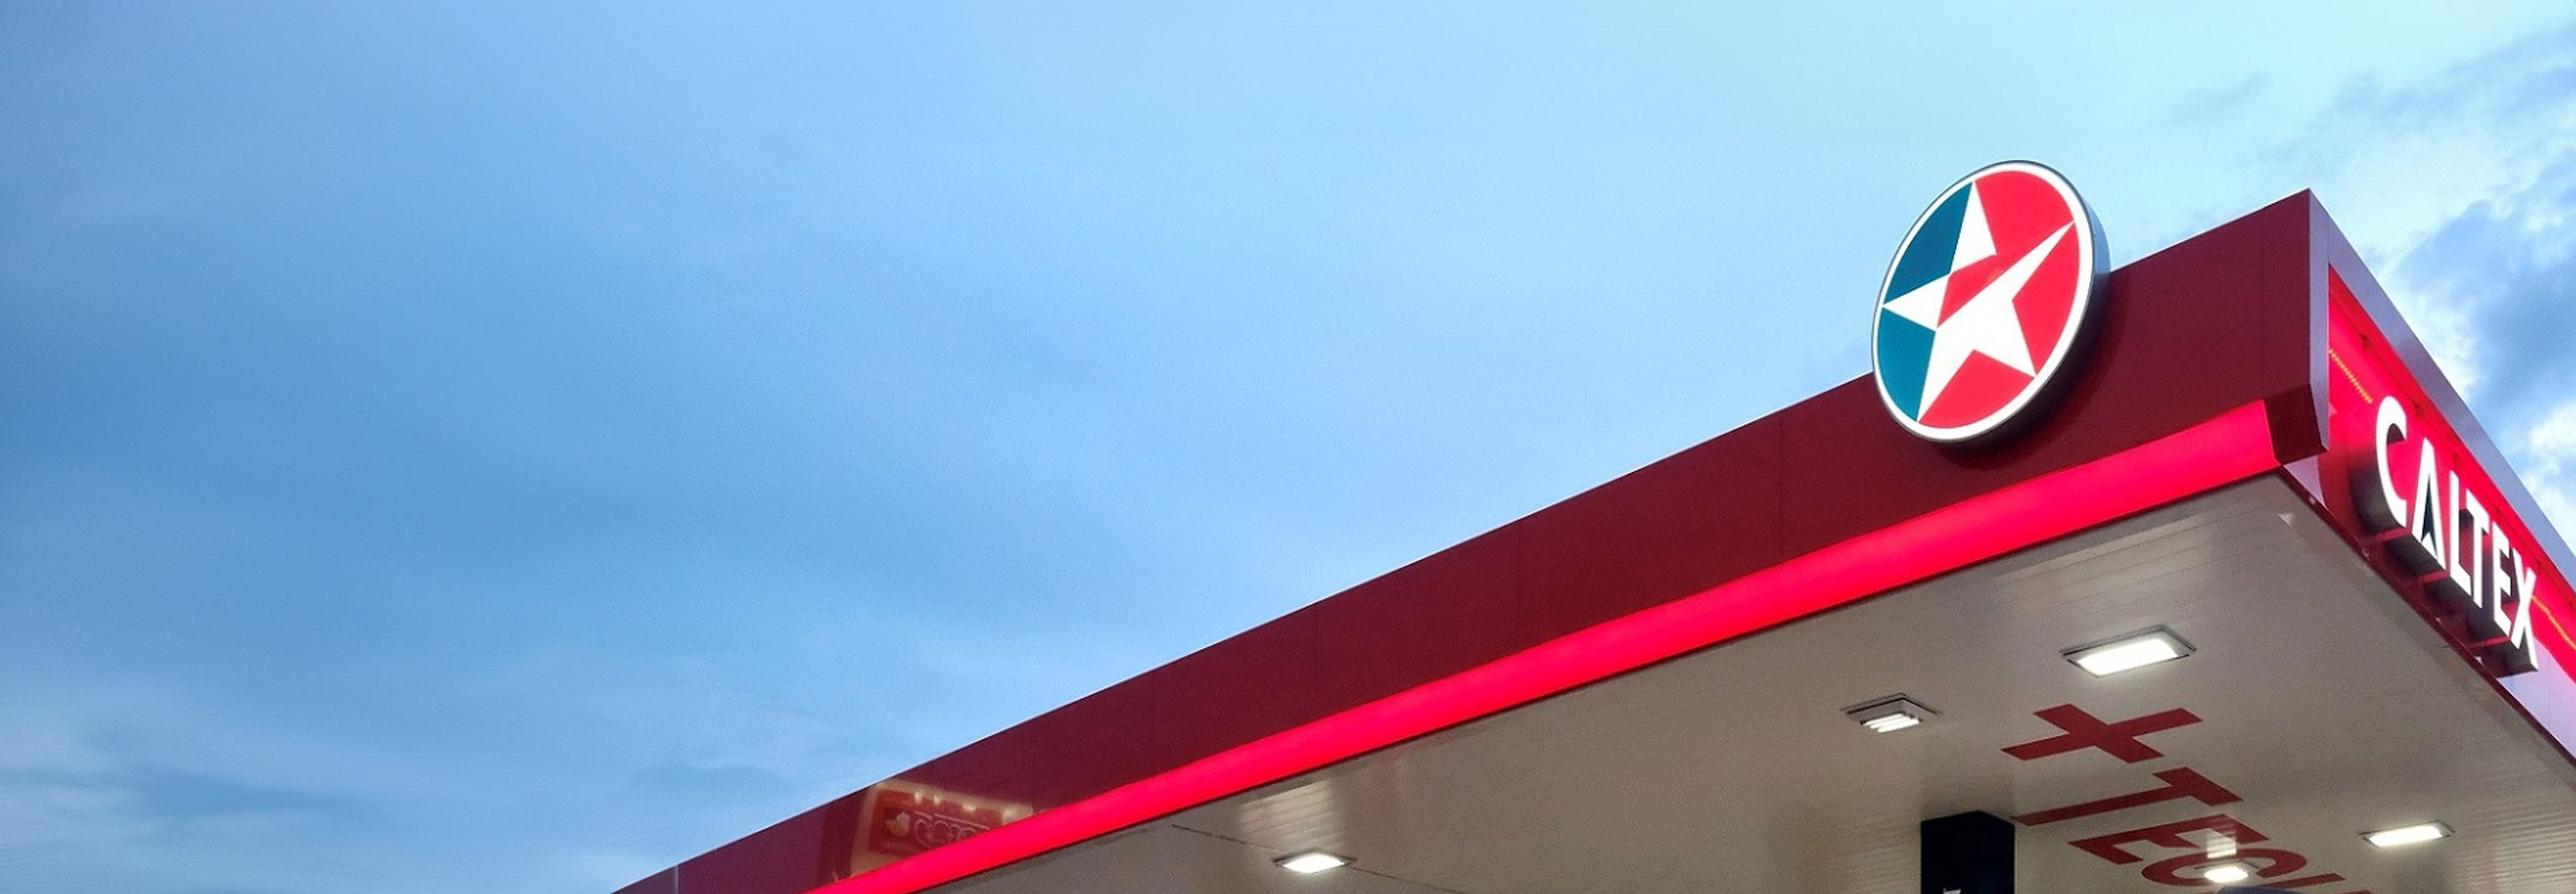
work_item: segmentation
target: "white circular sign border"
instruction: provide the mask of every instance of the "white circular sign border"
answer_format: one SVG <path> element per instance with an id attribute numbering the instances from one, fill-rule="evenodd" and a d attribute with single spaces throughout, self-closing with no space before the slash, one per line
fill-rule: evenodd
<path id="1" fill-rule="evenodd" d="M 1882 403 L 1892 417 L 1917 437 L 1945 444 L 1966 443 L 2018 419 L 2025 408 L 2054 382 L 2055 375 L 2073 353 L 2076 341 L 2090 326 L 2090 311 L 2100 275 L 2097 265 L 2099 225 L 2089 206 L 2064 176 L 2046 165 L 2024 160 L 2010 160 L 1987 165 L 1959 179 L 1930 202 L 1909 229 L 1890 261 L 1873 300 L 1871 326 L 1872 381 Z M 2057 343 L 2029 385 L 1998 411 L 1967 425 L 1950 427 L 1927 426 L 1906 414 L 1894 401 L 1886 388 L 1880 367 L 1879 336 L 1888 289 L 1895 270 L 1929 216 L 1954 195 L 1984 177 L 2009 170 L 2034 175 L 2054 188 L 2080 218 L 2074 222 L 2079 267 L 2075 294 Z"/>

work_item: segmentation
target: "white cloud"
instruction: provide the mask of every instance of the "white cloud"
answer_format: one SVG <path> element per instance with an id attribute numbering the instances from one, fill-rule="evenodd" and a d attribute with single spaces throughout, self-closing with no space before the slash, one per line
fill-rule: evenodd
<path id="1" fill-rule="evenodd" d="M 2554 516 L 2567 518 L 2571 450 L 2576 450 L 2576 403 L 2559 383 L 2568 379 L 2560 343 L 2571 320 L 2570 264 L 2576 260 L 2576 25 L 2568 25 L 2496 50 L 2431 78 L 2401 84 L 2361 83 L 2352 89 L 2291 155 L 2305 157 L 2317 176 L 2318 190 L 2436 360 L 2509 451 Z"/>
<path id="2" fill-rule="evenodd" d="M 2558 406 L 2525 432 L 2520 444 L 2524 460 L 2523 478 L 2545 513 L 2553 519 L 2576 521 L 2576 398 L 2572 398 Z"/>
<path id="3" fill-rule="evenodd" d="M 2308 158 L 2323 176 L 2320 189 L 2357 245 L 2395 255 L 2424 243 L 2444 225 L 2483 204 L 2502 217 L 2563 229 L 2565 209 L 2527 208 L 2522 199 L 2556 162 L 2576 152 L 2576 90 L 2570 90 L 2571 72 L 2576 72 L 2576 26 L 2558 28 L 2454 67 L 2437 77 L 2398 86 L 2364 81 L 2347 92 L 2319 129 L 2287 152 Z"/>

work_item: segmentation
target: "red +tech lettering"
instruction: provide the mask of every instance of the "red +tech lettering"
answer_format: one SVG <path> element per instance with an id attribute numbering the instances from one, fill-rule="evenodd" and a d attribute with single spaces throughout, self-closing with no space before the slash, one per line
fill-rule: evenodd
<path id="1" fill-rule="evenodd" d="M 2004 752 L 2020 760 L 2029 761 L 2088 748 L 2098 749 L 2130 764 L 2162 757 L 2162 753 L 2140 741 L 2138 737 L 2200 722 L 2200 718 L 2185 709 L 2175 709 L 2117 722 L 2106 722 L 2069 703 L 2041 710 L 2035 715 L 2062 730 L 2064 734 L 2004 748 Z"/>
<path id="2" fill-rule="evenodd" d="M 2208 806 L 2220 806 L 2241 801 L 2241 797 L 2186 766 L 2154 773 L 2155 777 L 2167 784 L 2158 788 L 2016 816 L 2015 821 L 2027 826 L 2035 826 L 2173 800 L 2189 798 Z"/>

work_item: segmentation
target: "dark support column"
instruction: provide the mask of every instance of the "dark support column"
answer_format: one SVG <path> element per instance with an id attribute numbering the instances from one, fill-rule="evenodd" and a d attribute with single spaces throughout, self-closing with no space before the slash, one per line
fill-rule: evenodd
<path id="1" fill-rule="evenodd" d="M 2010 894 L 2013 890 L 2013 859 L 2014 829 L 2008 821 L 1984 812 L 1966 812 L 1921 822 L 1921 891 L 1925 894 Z"/>

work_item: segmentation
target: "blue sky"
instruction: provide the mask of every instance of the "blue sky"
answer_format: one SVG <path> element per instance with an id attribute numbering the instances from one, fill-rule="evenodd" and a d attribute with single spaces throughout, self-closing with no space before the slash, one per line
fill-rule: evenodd
<path id="1" fill-rule="evenodd" d="M 2346 4 L 1935 5 L 1531 4 L 106 4 L 0 3 L 0 890 L 83 892 L 603 891 L 1580 490 L 1865 371 L 1867 297 L 1920 205 L 1967 169 L 2006 156 L 2049 161 L 2086 191 L 2121 262 L 2308 186 L 2339 216 L 2560 519 L 2576 519 L 2576 374 L 2563 349 L 2576 309 L 2576 7 L 2565 2 L 2363 7 Z"/>

